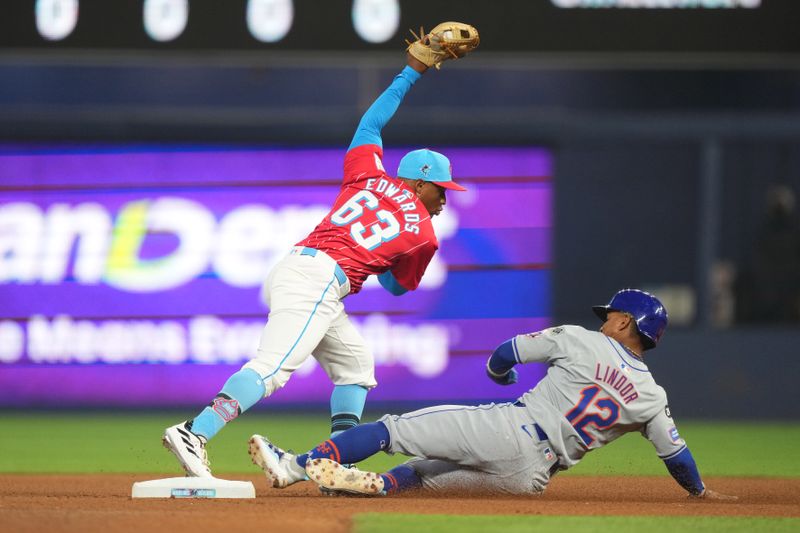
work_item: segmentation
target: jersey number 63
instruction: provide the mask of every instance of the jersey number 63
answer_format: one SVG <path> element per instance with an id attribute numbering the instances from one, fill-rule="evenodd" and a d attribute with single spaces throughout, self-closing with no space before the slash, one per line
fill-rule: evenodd
<path id="1" fill-rule="evenodd" d="M 363 190 L 356 193 L 331 215 L 331 222 L 338 226 L 345 226 L 350 225 L 350 234 L 357 244 L 369 250 L 374 249 L 398 236 L 400 232 L 400 224 L 390 211 L 383 209 L 378 209 L 379 202 L 376 196 L 369 191 Z M 375 222 L 368 221 L 373 216 L 367 216 L 366 221 L 368 225 L 364 224 L 365 220 L 361 218 L 366 214 L 374 214 Z"/>

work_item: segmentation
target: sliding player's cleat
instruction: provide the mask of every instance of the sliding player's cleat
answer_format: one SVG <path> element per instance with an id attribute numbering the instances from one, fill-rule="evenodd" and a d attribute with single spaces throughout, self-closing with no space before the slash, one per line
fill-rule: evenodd
<path id="1" fill-rule="evenodd" d="M 346 495 L 375 496 L 385 495 L 383 478 L 379 474 L 371 472 L 365 472 L 353 467 L 348 468 L 336 462 L 329 459 L 318 458 L 309 460 L 306 464 L 306 473 L 309 479 L 317 483 L 321 488 L 323 493 L 327 495 L 341 494 Z"/>

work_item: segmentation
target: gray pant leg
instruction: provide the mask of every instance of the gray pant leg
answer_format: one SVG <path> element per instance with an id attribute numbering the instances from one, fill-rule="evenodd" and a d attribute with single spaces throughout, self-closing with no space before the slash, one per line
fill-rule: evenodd
<path id="1" fill-rule="evenodd" d="M 423 481 L 423 486 L 437 490 L 463 490 L 523 494 L 537 493 L 545 489 L 549 477 L 549 468 L 553 461 L 545 460 L 540 442 L 532 440 L 531 436 L 520 427 L 530 421 L 525 410 L 509 404 L 491 404 L 478 406 L 438 406 L 400 415 L 386 415 L 381 420 L 388 428 L 391 439 L 388 453 L 400 453 L 422 459 L 435 460 L 411 463 Z"/>
<path id="2" fill-rule="evenodd" d="M 474 493 L 478 492 L 488 494 L 540 494 L 542 490 L 535 486 L 529 472 L 524 471 L 504 476 L 467 468 L 451 462 L 433 459 L 413 459 L 405 463 L 414 469 L 422 481 L 422 488 L 433 492 L 450 493 Z"/>

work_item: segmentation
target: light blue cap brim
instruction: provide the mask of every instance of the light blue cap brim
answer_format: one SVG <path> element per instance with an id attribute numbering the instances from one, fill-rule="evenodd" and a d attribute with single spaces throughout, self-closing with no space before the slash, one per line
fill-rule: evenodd
<path id="1" fill-rule="evenodd" d="M 442 187 L 449 189 L 463 191 L 466 189 L 452 180 L 451 164 L 448 158 L 442 154 L 428 149 L 420 149 L 408 153 L 401 160 L 397 172 L 398 177 L 409 179 L 418 179 L 434 183 Z"/>

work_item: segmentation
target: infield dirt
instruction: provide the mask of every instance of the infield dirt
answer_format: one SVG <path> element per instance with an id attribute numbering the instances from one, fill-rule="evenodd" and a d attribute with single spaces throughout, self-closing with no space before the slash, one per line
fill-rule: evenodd
<path id="1" fill-rule="evenodd" d="M 334 498 L 321 496 L 313 485 L 304 483 L 282 490 L 267 488 L 263 476 L 230 476 L 229 479 L 250 480 L 256 485 L 257 497 L 253 500 L 134 500 L 130 497 L 132 482 L 165 477 L 160 475 L 0 475 L 0 530 L 11 532 L 141 532 L 154 533 L 184 531 L 274 531 L 288 533 L 348 532 L 353 514 L 367 512 L 477 515 L 488 514 L 609 515 L 682 515 L 800 517 L 800 479 L 738 478 L 709 478 L 705 483 L 719 492 L 738 495 L 739 501 L 731 502 L 692 501 L 668 477 L 604 477 L 564 476 L 555 478 L 545 494 L 537 497 L 505 497 L 478 495 L 435 495 L 420 493 L 383 498 Z"/>

